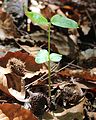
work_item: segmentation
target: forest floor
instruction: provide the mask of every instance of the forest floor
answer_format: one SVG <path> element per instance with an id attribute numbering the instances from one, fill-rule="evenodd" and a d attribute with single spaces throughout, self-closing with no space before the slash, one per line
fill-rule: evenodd
<path id="1" fill-rule="evenodd" d="M 22 0 L 0 0 L 0 120 L 96 120 L 96 1 L 94 0 L 31 0 L 24 0 L 22 3 Z M 37 64 L 35 61 L 35 58 L 38 52 L 43 49 L 48 49 L 47 34 L 46 27 L 42 26 L 38 26 L 30 21 L 25 14 L 24 7 L 25 5 L 28 9 L 28 10 L 40 13 L 49 20 L 53 15 L 58 14 L 64 15 L 69 18 L 74 20 L 79 24 L 79 28 L 74 29 L 68 28 L 62 28 L 52 25 L 51 30 L 51 53 L 55 52 L 62 55 L 62 59 L 58 63 L 50 62 L 51 73 L 51 85 L 50 83 L 51 91 L 51 97 L 49 97 L 48 69 L 48 63 Z"/>

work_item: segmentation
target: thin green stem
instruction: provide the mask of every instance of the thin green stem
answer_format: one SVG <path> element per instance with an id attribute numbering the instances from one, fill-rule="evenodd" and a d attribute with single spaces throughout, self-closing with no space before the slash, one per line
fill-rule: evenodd
<path id="1" fill-rule="evenodd" d="M 48 32 L 48 54 L 49 52 L 48 57 L 48 77 L 49 89 L 49 97 L 51 100 L 51 74 L 50 61 L 50 31 L 51 23 L 49 23 Z"/>

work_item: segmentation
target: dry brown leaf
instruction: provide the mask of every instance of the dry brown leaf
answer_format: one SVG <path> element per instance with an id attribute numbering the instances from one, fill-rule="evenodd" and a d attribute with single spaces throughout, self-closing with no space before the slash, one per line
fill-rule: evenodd
<path id="1" fill-rule="evenodd" d="M 96 75 L 96 68 L 94 68 L 90 70 L 91 75 Z"/>
<path id="2" fill-rule="evenodd" d="M 95 82 L 85 81 L 86 80 L 82 81 L 83 80 L 79 81 L 75 82 L 80 88 L 87 89 L 95 89 L 96 85 L 96 82 L 94 83 Z"/>
<path id="3" fill-rule="evenodd" d="M 68 68 L 58 73 L 59 75 L 64 76 L 72 76 L 82 78 L 86 80 L 87 81 L 92 81 L 96 82 L 96 74 L 93 75 L 91 72 L 93 71 L 90 72 L 90 70 L 76 70 L 68 69 Z"/>
<path id="4" fill-rule="evenodd" d="M 75 113 L 79 113 L 77 112 L 83 113 L 83 106 L 85 102 L 85 98 L 83 98 L 83 99 L 80 103 L 75 106 L 71 108 L 67 109 L 61 113 L 57 113 L 54 115 L 59 117 L 68 113 L 68 112 Z"/>
<path id="5" fill-rule="evenodd" d="M 16 38 L 20 37 L 20 33 L 18 32 L 17 28 L 13 22 L 13 20 L 8 13 L 2 10 L 2 12 L 0 12 L 0 36 L 1 40 L 4 40 L 6 38 L 11 38 L 15 37 Z"/>
<path id="6" fill-rule="evenodd" d="M 66 55 L 70 55 L 71 57 L 71 58 L 75 56 L 76 54 L 75 53 L 77 52 L 78 48 L 74 42 L 72 41 L 74 40 L 72 40 L 66 36 L 61 34 L 57 32 L 53 34 L 51 34 L 50 38 L 51 36 L 51 48 L 53 44 L 54 45 L 56 46 L 54 47 L 55 49 L 50 48 L 55 52 L 59 52 L 61 54 Z M 44 45 L 47 41 L 47 34 L 46 33 L 42 31 L 43 32 L 38 32 L 30 35 L 31 39 L 36 41 L 38 45 L 39 44 L 40 45 L 39 43 L 41 42 L 43 45 L 44 47 Z"/>
<path id="7" fill-rule="evenodd" d="M 9 90 L 8 88 L 9 93 L 19 101 L 24 102 L 29 102 L 29 99 L 25 99 L 25 91 L 23 95 L 21 91 L 19 92 L 14 89 L 10 88 Z"/>
<path id="8" fill-rule="evenodd" d="M 7 78 L 5 74 L 7 74 L 11 72 L 9 70 L 2 67 L 0 67 L 0 90 L 1 90 L 8 95 L 10 95 L 10 93 L 8 91 L 8 85 Z"/>
<path id="9" fill-rule="evenodd" d="M 19 45 L 27 52 L 31 54 L 29 55 L 33 55 L 31 56 L 36 57 L 37 53 L 41 48 L 39 47 L 33 46 L 35 47 L 30 47 L 26 45 Z"/>
<path id="10" fill-rule="evenodd" d="M 95 46 L 92 50 L 91 48 L 84 51 L 81 51 L 79 58 L 80 56 L 80 60 L 85 60 L 92 59 L 96 59 L 96 49 Z"/>
<path id="11" fill-rule="evenodd" d="M 58 111 L 54 112 L 54 114 L 50 113 L 45 113 L 43 120 L 47 120 L 45 119 L 50 120 L 71 120 L 77 118 L 80 120 L 83 120 L 83 106 L 85 102 L 85 98 L 83 98 L 79 104 L 75 105 L 75 106 L 68 109 L 65 109 L 65 110 L 60 107 L 59 109 L 58 107 Z"/>
<path id="12" fill-rule="evenodd" d="M 89 118 L 93 118 L 94 116 L 94 120 L 96 120 L 96 112 L 88 112 Z"/>
<path id="13" fill-rule="evenodd" d="M 7 80 L 6 76 L 3 74 L 1 73 L 4 72 L 4 68 L 2 72 L 0 72 L 0 84 L 1 84 L 6 87 L 8 87 Z M 0 66 L 0 68 L 1 68 L 1 67 Z"/>
<path id="14" fill-rule="evenodd" d="M 23 108 L 19 105 L 17 104 L 12 104 L 6 103 L 4 104 L 0 104 L 0 110 L 1 110 L 4 115 L 5 113 L 5 117 L 6 115 L 9 119 L 10 120 L 37 120 L 37 119 L 32 112 Z M 0 118 L 0 120 L 1 120 L 1 119 Z M 3 119 L 2 118 L 2 120 L 3 120 Z M 7 119 L 6 118 L 6 120 L 7 120 Z"/>
<path id="15" fill-rule="evenodd" d="M 41 67 L 42 69 L 42 64 L 38 64 L 35 62 L 35 58 L 32 56 L 31 56 L 27 53 L 23 53 L 19 51 L 15 52 L 8 52 L 4 57 L 0 58 L 0 66 L 5 67 L 6 67 L 7 64 L 9 59 L 14 58 L 16 58 L 20 60 L 24 63 L 25 63 L 26 68 L 27 70 L 35 72 L 36 71 L 40 70 Z"/>
<path id="16" fill-rule="evenodd" d="M 24 10 L 23 5 L 27 7 L 27 2 L 28 4 L 27 0 L 24 0 L 23 2 L 20 0 L 15 1 L 17 0 L 7 0 L 9 1 L 4 1 L 4 7 L 6 11 L 10 14 L 14 14 L 12 15 L 16 17 L 16 18 L 20 18 L 24 16 Z"/>
<path id="17" fill-rule="evenodd" d="M 27 55 L 29 54 L 18 52 L 10 52 L 8 53 L 4 56 L 5 57 L 0 58 L 0 63 L 1 61 L 0 65 L 3 67 L 0 67 L 0 79 L 1 77 L 0 84 L 0 90 L 1 90 L 8 95 L 15 97 L 17 100 L 21 100 L 23 99 L 24 101 L 25 95 L 25 79 L 34 77 L 35 76 L 40 74 L 41 72 L 42 74 L 48 72 L 45 67 L 43 63 L 43 65 L 39 65 L 35 63 L 34 57 Z M 31 82 L 27 80 L 26 84 Z M 33 71 L 27 71 L 31 69 Z"/>
<path id="18" fill-rule="evenodd" d="M 1 109 L 0 112 L 0 120 L 10 120 L 2 111 Z"/>
<path id="19" fill-rule="evenodd" d="M 48 19 L 51 19 L 52 16 L 56 14 L 56 10 L 60 7 L 52 4 L 49 4 L 47 5 L 42 9 L 41 10 L 42 15 Z"/>
<path id="20" fill-rule="evenodd" d="M 11 74 L 11 73 L 4 75 L 3 73 L 3 77 L 1 73 L 0 76 L 1 77 L 3 78 L 1 79 L 0 80 L 0 90 L 1 90 L 9 96 L 13 97 L 12 96 L 9 92 L 8 89 L 9 88 L 13 88 L 17 90 L 17 91 L 21 91 L 21 77 L 16 75 L 17 74 Z"/>

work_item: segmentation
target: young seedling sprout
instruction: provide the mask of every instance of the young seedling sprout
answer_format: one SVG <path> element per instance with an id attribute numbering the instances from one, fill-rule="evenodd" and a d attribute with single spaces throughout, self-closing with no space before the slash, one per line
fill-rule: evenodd
<path id="1" fill-rule="evenodd" d="M 78 28 L 78 26 L 77 22 L 73 21 L 75 20 L 70 19 L 65 16 L 63 16 L 59 14 L 54 15 L 50 20 L 48 23 L 48 21 L 45 17 L 38 13 L 34 12 L 30 12 L 26 10 L 25 13 L 28 18 L 31 19 L 32 22 L 36 24 L 42 28 L 43 26 L 43 28 L 47 26 L 48 27 L 47 32 L 48 30 L 48 51 L 44 49 L 40 50 L 37 55 L 35 59 L 36 63 L 40 64 L 46 62 L 48 62 L 48 74 L 49 90 L 49 98 L 51 98 L 51 78 L 50 65 L 50 61 L 57 62 L 58 62 L 62 59 L 62 55 L 55 53 L 51 53 L 50 55 L 50 35 L 51 25 L 54 25 L 59 27 L 68 28 Z"/>

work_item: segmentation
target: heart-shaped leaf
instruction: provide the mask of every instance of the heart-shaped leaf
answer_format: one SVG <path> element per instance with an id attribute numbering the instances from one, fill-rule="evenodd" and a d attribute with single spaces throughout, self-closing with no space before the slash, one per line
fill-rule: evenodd
<path id="1" fill-rule="evenodd" d="M 33 23 L 35 23 L 39 25 L 48 25 L 49 23 L 47 19 L 40 14 L 39 13 L 26 11 L 25 14 L 28 18 L 30 18 Z"/>
<path id="2" fill-rule="evenodd" d="M 54 62 L 58 62 L 62 59 L 62 55 L 55 53 L 51 53 L 50 56 L 50 60 Z"/>
<path id="3" fill-rule="evenodd" d="M 43 49 L 44 50 L 40 50 L 37 55 L 35 59 L 35 62 L 39 64 L 43 63 L 48 61 L 48 54 L 49 54 L 47 50 Z"/>
<path id="4" fill-rule="evenodd" d="M 64 16 L 57 14 L 55 15 L 51 18 L 51 22 L 53 25 L 65 28 L 78 28 L 78 26 L 77 22 L 73 21 L 75 20 L 70 19 L 65 16 Z"/>

